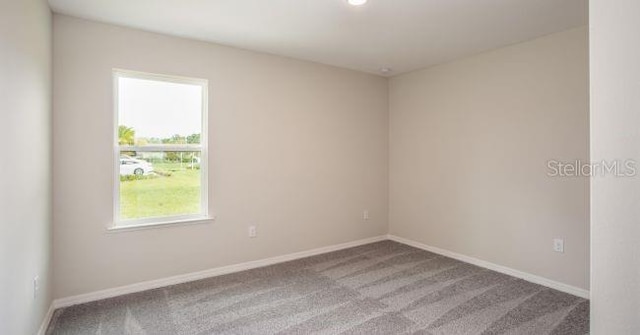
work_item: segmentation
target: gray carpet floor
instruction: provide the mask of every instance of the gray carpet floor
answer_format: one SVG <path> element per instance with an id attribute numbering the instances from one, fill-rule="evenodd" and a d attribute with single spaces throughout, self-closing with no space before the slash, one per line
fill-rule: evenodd
<path id="1" fill-rule="evenodd" d="M 61 309 L 55 312 L 47 334 L 154 334 L 434 334 L 524 334 L 583 335 L 589 332 L 589 304 L 587 300 L 482 268 L 390 241 L 384 241 L 367 245 L 262 268 Z"/>

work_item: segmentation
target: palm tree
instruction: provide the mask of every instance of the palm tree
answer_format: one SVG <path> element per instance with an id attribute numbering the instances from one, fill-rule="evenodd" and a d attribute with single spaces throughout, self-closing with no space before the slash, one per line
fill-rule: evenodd
<path id="1" fill-rule="evenodd" d="M 135 131 L 133 128 L 122 125 L 120 125 L 118 129 L 119 134 L 119 145 L 134 145 L 135 139 Z"/>

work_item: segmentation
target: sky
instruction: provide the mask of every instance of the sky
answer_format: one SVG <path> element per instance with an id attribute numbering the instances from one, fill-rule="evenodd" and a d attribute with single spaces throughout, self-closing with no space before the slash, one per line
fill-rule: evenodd
<path id="1" fill-rule="evenodd" d="M 182 84 L 159 81 L 118 77 L 118 100 L 119 124 L 135 129 L 136 138 L 167 138 L 177 134 L 185 136 L 201 132 L 202 106 L 202 87 L 198 85 Z"/>

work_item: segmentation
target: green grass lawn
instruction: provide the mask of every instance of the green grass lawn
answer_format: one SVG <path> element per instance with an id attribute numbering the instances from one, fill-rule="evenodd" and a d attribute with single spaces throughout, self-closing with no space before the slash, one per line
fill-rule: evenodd
<path id="1" fill-rule="evenodd" d="M 196 214 L 201 212 L 200 196 L 201 182 L 200 170 L 194 169 L 187 169 L 188 164 L 183 164 L 182 169 L 179 163 L 158 163 L 153 165 L 155 171 L 159 172 L 157 176 L 146 179 L 125 181 L 120 181 L 120 215 L 122 219 L 132 219 L 165 216 Z"/>

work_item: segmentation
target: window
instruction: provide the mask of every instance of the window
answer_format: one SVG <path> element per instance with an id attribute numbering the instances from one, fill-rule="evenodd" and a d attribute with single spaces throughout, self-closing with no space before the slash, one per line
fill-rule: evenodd
<path id="1" fill-rule="evenodd" d="M 120 70 L 114 70 L 115 126 L 114 132 L 115 200 L 114 204 L 115 228 L 122 228 L 203 220 L 208 217 L 207 184 L 207 80 L 150 74 Z"/>

